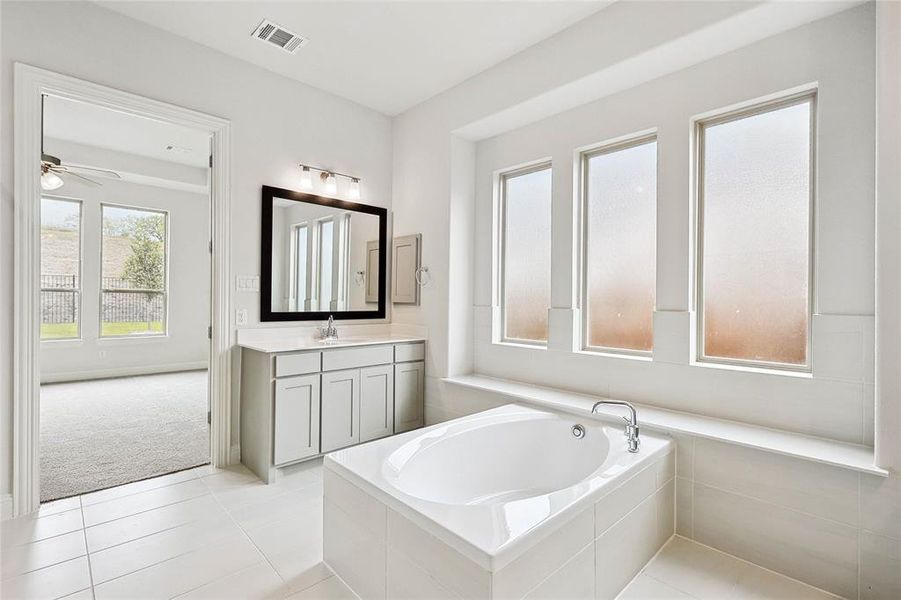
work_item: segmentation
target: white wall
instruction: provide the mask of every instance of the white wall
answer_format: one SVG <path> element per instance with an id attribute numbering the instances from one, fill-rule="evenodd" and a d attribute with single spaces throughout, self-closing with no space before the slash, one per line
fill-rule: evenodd
<path id="1" fill-rule="evenodd" d="M 489 375 L 544 384 L 859 443 L 873 444 L 874 233 L 875 105 L 874 6 L 866 5 L 779 35 L 703 63 L 482 142 L 477 145 L 476 204 L 476 256 L 491 257 L 493 174 L 496 170 L 550 156 L 553 163 L 553 217 L 552 288 L 549 349 L 533 349 L 492 343 L 490 326 L 492 309 L 490 260 L 475 262 L 475 369 Z M 691 365 L 691 226 L 690 177 L 691 117 L 814 82 L 818 82 L 814 315 L 812 326 L 812 378 Z M 574 231 L 574 149 L 653 128 L 658 130 L 657 277 L 653 360 L 608 357 L 574 352 L 573 331 L 579 329 Z"/>
<path id="2" fill-rule="evenodd" d="M 427 410 L 445 411 L 440 378 L 450 373 L 466 372 L 473 363 L 472 310 L 459 302 L 472 294 L 465 265 L 479 258 L 472 255 L 474 168 L 466 157 L 474 151 L 466 145 L 476 140 L 634 86 L 848 7 L 850 3 L 717 3 L 689 2 L 619 2 L 394 118 L 394 226 L 396 235 L 423 233 L 422 261 L 433 276 L 432 284 L 422 290 L 420 306 L 394 306 L 393 322 L 427 327 L 431 341 L 427 357 Z"/>
<path id="3" fill-rule="evenodd" d="M 209 346 L 206 328 L 209 323 L 210 278 L 209 229 L 209 195 L 103 178 L 101 187 L 92 187 L 71 178 L 56 193 L 82 202 L 81 340 L 47 340 L 41 343 L 41 382 L 65 381 L 207 367 Z M 101 204 L 113 204 L 138 208 L 159 209 L 167 212 L 169 229 L 167 273 L 168 287 L 167 335 L 148 338 L 99 338 L 101 234 Z M 90 150 L 54 140 L 45 140 L 45 151 L 77 164 L 106 164 L 90 160 Z M 135 172 L 146 172 L 139 157 L 130 157 Z"/>
<path id="4" fill-rule="evenodd" d="M 693 3 L 677 3 L 679 16 L 654 3 L 617 3 L 590 19 L 397 117 L 395 129 L 395 226 L 399 234 L 423 230 L 424 262 L 435 276 L 434 287 L 424 290 L 422 307 L 396 307 L 393 320 L 429 326 L 432 367 L 428 376 L 427 417 L 430 424 L 511 401 L 507 398 L 440 382 L 440 375 L 465 372 L 467 363 L 479 372 L 753 422 L 850 441 L 872 443 L 874 267 L 875 7 L 871 4 L 765 39 L 747 40 L 745 28 L 720 27 L 729 16 L 693 13 Z M 689 366 L 689 118 L 695 114 L 815 81 L 821 89 L 817 276 L 812 379 Z M 877 477 L 727 444 L 683 437 L 679 438 L 678 532 L 849 598 L 897 598 L 901 593 L 901 476 Z M 572 169 L 573 148 L 653 126 L 659 127 L 657 313 L 654 362 L 601 358 L 571 352 L 574 311 Z M 549 155 L 554 156 L 554 282 L 551 349 L 544 351 L 490 345 L 490 213 L 490 170 Z M 661 51 L 716 29 L 728 29 L 737 45 L 680 67 L 636 82 L 648 55 L 670 60 L 679 53 Z M 459 306 L 459 279 L 472 252 L 467 245 L 466 227 L 475 229 L 475 259 L 471 270 L 475 308 L 468 314 Z M 478 139 L 486 133 L 502 135 L 476 144 L 474 169 L 467 169 L 467 137 Z M 591 98 L 584 82 L 605 73 L 613 83 Z M 803 8 L 808 3 L 776 3 L 772 14 Z M 469 346 L 457 339 L 473 319 L 474 338 Z M 898 397 L 884 400 L 887 417 L 898 413 Z M 896 355 L 897 340 L 886 340 L 889 361 Z M 897 72 L 885 76 L 897 85 Z"/>
<path id="5" fill-rule="evenodd" d="M 259 275 L 260 187 L 264 184 L 297 189 L 299 179 L 298 162 L 316 164 L 362 178 L 363 202 L 389 208 L 391 201 L 391 120 L 379 113 L 132 20 L 89 3 L 5 2 L 0 3 L 2 50 L 0 90 L 0 126 L 6 134 L 2 140 L 2 208 L 0 212 L 2 248 L 0 279 L 2 310 L 0 350 L 0 474 L 0 493 L 9 493 L 11 479 L 12 357 L 13 213 L 12 116 L 13 63 L 22 62 L 229 119 L 232 125 L 232 260 L 233 275 Z M 232 293 L 232 309 L 248 309 L 250 327 L 259 327 L 259 293 Z M 237 395 L 233 400 L 233 440 L 238 441 Z"/>

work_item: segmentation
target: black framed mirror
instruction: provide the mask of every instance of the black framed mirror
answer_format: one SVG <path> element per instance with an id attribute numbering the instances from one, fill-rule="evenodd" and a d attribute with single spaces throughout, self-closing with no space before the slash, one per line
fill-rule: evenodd
<path id="1" fill-rule="evenodd" d="M 337 319 L 380 319 L 386 316 L 387 224 L 387 209 L 343 200 L 269 186 L 262 186 L 261 260 L 261 322 L 324 320 L 331 314 Z"/>

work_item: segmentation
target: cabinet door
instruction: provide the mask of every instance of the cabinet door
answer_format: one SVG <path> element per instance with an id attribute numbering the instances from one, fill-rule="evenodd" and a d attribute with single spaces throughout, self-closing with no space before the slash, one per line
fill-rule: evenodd
<path id="1" fill-rule="evenodd" d="M 359 369 L 331 372 L 322 374 L 321 413 L 321 448 L 324 453 L 351 445 L 359 442 L 360 373 Z"/>
<path id="2" fill-rule="evenodd" d="M 360 369 L 361 387 L 359 421 L 359 427 L 360 443 L 387 436 L 393 432 L 394 420 L 394 374 L 392 365 L 385 365 Z"/>
<path id="3" fill-rule="evenodd" d="M 275 383 L 273 463 L 278 465 L 319 454 L 320 378 L 319 374 L 278 379 Z"/>
<path id="4" fill-rule="evenodd" d="M 424 426 L 424 361 L 399 364 L 394 365 L 395 373 L 394 432 L 399 433 Z"/>

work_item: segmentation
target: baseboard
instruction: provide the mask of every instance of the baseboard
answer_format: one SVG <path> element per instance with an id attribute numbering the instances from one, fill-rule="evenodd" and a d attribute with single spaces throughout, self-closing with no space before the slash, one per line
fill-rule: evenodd
<path id="1" fill-rule="evenodd" d="M 41 376 L 41 383 L 55 383 L 92 380 L 143 375 L 199 370 L 208 368 L 208 361 L 198 361 L 194 362 L 117 368 L 113 369 L 103 369 L 84 371 L 53 373 Z"/>
<path id="2" fill-rule="evenodd" d="M 0 520 L 6 520 L 11 518 L 12 516 L 13 503 L 11 494 L 3 494 L 0 498 Z"/>

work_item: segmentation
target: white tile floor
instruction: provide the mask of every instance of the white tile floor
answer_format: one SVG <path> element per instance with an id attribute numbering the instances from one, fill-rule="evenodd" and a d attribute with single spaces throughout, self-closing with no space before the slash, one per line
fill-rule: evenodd
<path id="1" fill-rule="evenodd" d="M 356 598 L 322 562 L 322 466 L 318 461 L 291 469 L 278 483 L 267 487 L 241 466 L 226 470 L 203 467 L 43 505 L 38 515 L 3 522 L 0 529 L 1 595 L 4 599 L 33 598 L 103 599 L 108 598 L 277 598 L 339 600 Z M 705 598 L 833 598 L 828 594 L 684 539 L 675 537 L 620 596 L 621 600 Z"/>

